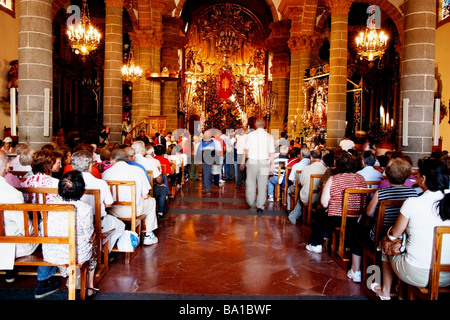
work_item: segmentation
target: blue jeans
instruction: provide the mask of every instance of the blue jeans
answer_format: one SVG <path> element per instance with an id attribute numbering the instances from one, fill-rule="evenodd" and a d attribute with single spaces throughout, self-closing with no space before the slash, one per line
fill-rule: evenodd
<path id="1" fill-rule="evenodd" d="M 46 280 L 53 276 L 58 270 L 59 269 L 55 266 L 39 266 L 37 269 L 37 280 L 40 281 Z"/>
<path id="2" fill-rule="evenodd" d="M 276 175 L 274 175 L 270 177 L 268 181 L 268 194 L 269 196 L 273 196 L 274 194 L 274 190 L 276 186 L 278 183 L 278 176 Z"/>
<path id="3" fill-rule="evenodd" d="M 166 210 L 166 197 L 169 193 L 169 189 L 165 186 L 162 186 L 154 185 L 153 194 L 153 196 L 157 202 L 158 206 L 158 212 L 164 213 Z"/>
<path id="4" fill-rule="evenodd" d="M 202 183 L 204 188 L 207 193 L 211 191 L 212 179 L 212 174 L 211 172 L 212 168 L 212 164 L 202 163 Z"/>

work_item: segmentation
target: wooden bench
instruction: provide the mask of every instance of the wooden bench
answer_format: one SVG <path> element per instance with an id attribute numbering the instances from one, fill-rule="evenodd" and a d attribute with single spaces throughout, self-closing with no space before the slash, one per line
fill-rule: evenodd
<path id="1" fill-rule="evenodd" d="M 144 215 L 138 215 L 137 211 L 136 202 L 136 187 L 134 181 L 106 180 L 107 183 L 110 188 L 112 196 L 114 201 L 112 206 L 123 206 L 130 207 L 131 214 L 129 218 L 122 218 L 116 217 L 125 223 L 128 230 L 136 232 L 140 240 L 138 246 L 131 252 L 125 252 L 125 263 L 129 264 L 131 260 L 135 257 L 141 247 L 142 241 L 141 233 L 142 231 L 142 222 L 145 217 Z M 121 200 L 121 196 L 119 196 L 125 192 L 130 194 L 130 200 L 128 201 Z M 116 245 L 113 251 L 117 252 L 121 252 Z M 129 191 L 124 191 L 123 187 L 124 188 Z"/>
<path id="2" fill-rule="evenodd" d="M 75 206 L 67 204 L 27 204 L 0 204 L 0 243 L 10 243 L 23 244 L 27 243 L 34 244 L 57 244 L 69 246 L 69 263 L 64 265 L 68 268 L 69 281 L 68 286 L 68 300 L 76 300 L 76 282 L 77 278 L 76 269 L 80 267 L 80 299 L 85 300 L 88 261 L 80 265 L 77 262 L 76 229 L 76 219 Z M 49 236 L 47 230 L 48 212 L 66 212 L 68 215 L 68 236 Z M 4 217 L 5 211 L 16 214 L 23 215 L 25 236 L 9 236 L 5 235 Z M 59 266 L 45 261 L 41 252 L 36 252 L 28 256 L 21 257 L 15 260 L 14 265 L 19 266 Z M 38 235 L 39 219 L 42 219 L 43 223 L 42 235 Z M 29 216 L 33 227 L 33 235 L 29 231 Z"/>
<path id="3" fill-rule="evenodd" d="M 21 180 L 29 171 L 19 171 L 9 170 L 9 174 L 10 173 L 14 175 L 19 179 Z"/>
<path id="4" fill-rule="evenodd" d="M 289 183 L 288 184 L 289 179 L 288 178 L 290 173 L 292 169 L 292 166 L 286 166 L 285 172 L 284 175 L 285 186 L 283 188 L 282 200 L 282 204 L 283 206 L 287 206 L 287 199 Z M 292 207 L 291 209 L 293 209 Z"/>
<path id="5" fill-rule="evenodd" d="M 96 244 L 97 264 L 94 280 L 94 285 L 96 285 L 103 277 L 109 269 L 109 237 L 113 230 L 103 233 L 101 226 L 101 203 L 100 190 L 96 189 L 86 189 L 85 194 L 94 196 L 95 201 L 94 212 L 94 225 L 96 234 L 97 246 Z M 25 195 L 33 195 L 38 203 L 46 203 L 46 196 L 49 194 L 58 194 L 58 188 L 34 188 L 18 187 L 17 189 Z M 102 253 L 102 247 L 103 249 L 103 256 Z"/>
<path id="6" fill-rule="evenodd" d="M 149 174 L 151 188 L 150 191 L 150 195 L 153 196 L 153 187 L 154 185 L 153 178 L 154 180 L 153 175 L 153 171 L 151 170 L 147 170 L 148 176 Z"/>

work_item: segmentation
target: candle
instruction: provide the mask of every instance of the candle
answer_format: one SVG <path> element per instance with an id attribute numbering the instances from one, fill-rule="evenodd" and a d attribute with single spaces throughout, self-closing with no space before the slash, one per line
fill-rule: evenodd
<path id="1" fill-rule="evenodd" d="M 16 136 L 17 135 L 16 130 L 16 88 L 11 88 L 10 91 L 10 119 L 11 125 L 10 123 L 11 129 L 11 134 L 12 136 Z"/>

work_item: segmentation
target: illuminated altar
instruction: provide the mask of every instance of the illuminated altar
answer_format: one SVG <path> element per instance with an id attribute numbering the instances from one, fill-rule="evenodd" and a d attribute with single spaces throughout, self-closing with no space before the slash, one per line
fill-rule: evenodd
<path id="1" fill-rule="evenodd" d="M 186 122 L 192 117 L 199 117 L 202 124 L 202 129 L 213 128 L 230 128 L 247 127 L 249 118 L 268 117 L 274 107 L 270 92 L 270 87 L 266 69 L 267 53 L 263 48 L 264 31 L 260 22 L 251 12 L 238 5 L 228 3 L 216 5 L 205 11 L 193 24 L 189 29 L 189 41 L 185 50 L 185 57 L 184 76 L 181 83 L 179 102 L 179 111 L 185 115 Z"/>

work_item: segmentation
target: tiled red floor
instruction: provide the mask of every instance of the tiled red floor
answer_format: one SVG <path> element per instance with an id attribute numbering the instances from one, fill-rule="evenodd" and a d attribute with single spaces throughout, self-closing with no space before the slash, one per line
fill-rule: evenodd
<path id="1" fill-rule="evenodd" d="M 98 285 L 100 291 L 148 293 L 235 295 L 314 296 L 352 296 L 356 298 L 367 297 L 363 287 L 346 278 L 346 273 L 327 253 L 319 254 L 308 252 L 305 248 L 308 238 L 301 226 L 289 224 L 278 202 L 265 205 L 273 210 L 264 210 L 263 215 L 257 215 L 254 209 L 249 209 L 245 201 L 245 189 L 236 190 L 232 182 L 228 182 L 210 196 L 202 195 L 200 182 L 189 181 L 171 202 L 169 208 L 168 219 L 159 222 L 159 227 L 155 232 L 159 239 L 159 243 L 152 246 L 144 246 L 128 266 L 124 264 L 123 256 L 119 254 L 112 263 L 108 272 Z"/>

